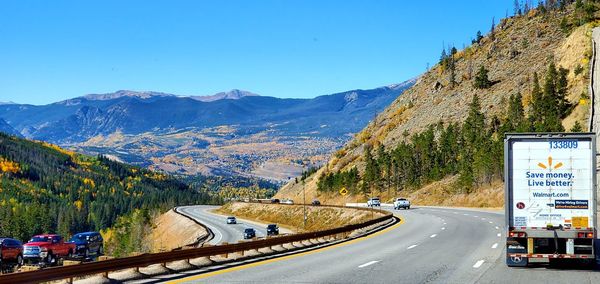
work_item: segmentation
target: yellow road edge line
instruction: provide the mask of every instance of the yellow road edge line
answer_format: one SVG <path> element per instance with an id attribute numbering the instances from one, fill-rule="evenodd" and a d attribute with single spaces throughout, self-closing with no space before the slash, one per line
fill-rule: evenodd
<path id="1" fill-rule="evenodd" d="M 300 253 L 283 256 L 259 261 L 251 263 L 215 271 L 192 276 L 166 282 L 173 284 L 178 283 L 182 283 L 206 278 L 222 274 L 241 270 L 266 264 L 279 261 L 291 259 L 306 255 L 320 252 L 335 248 L 344 246 L 369 239 L 388 232 L 398 227 L 404 223 L 404 218 L 400 218 L 399 216 L 395 216 L 401 219 L 397 224 L 382 230 L 369 235 L 352 240 L 329 246 L 321 248 Z"/>

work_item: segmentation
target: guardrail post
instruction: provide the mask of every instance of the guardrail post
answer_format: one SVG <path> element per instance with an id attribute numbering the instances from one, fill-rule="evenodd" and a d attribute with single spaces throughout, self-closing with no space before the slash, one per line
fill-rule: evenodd
<path id="1" fill-rule="evenodd" d="M 221 256 L 224 256 L 224 258 L 228 258 L 228 253 L 226 253 Z M 222 245 L 226 245 L 229 243 L 227 242 L 223 242 Z"/>

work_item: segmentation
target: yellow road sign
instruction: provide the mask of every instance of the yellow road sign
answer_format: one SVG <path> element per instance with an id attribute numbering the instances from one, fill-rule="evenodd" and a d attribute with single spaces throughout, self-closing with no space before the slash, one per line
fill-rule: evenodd
<path id="1" fill-rule="evenodd" d="M 343 196 L 347 195 L 348 194 L 348 190 L 344 187 L 341 189 L 340 189 L 339 193 Z"/>

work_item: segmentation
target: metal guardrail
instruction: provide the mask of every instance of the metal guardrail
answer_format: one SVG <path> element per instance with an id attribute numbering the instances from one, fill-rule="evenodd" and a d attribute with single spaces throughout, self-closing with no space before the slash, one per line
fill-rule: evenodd
<path id="1" fill-rule="evenodd" d="M 269 247 L 325 237 L 341 234 L 349 233 L 355 230 L 362 229 L 393 218 L 393 214 L 382 210 L 374 209 L 369 209 L 386 215 L 357 224 L 347 225 L 342 227 L 320 231 L 288 235 L 284 236 L 233 244 L 196 248 L 166 252 L 144 254 L 136 256 L 100 261 L 68 266 L 50 268 L 39 270 L 0 275 L 0 283 L 38 283 L 48 281 L 64 279 L 104 273 L 133 268 L 146 267 L 155 264 L 164 264 L 169 262 L 221 255 Z M 341 206 L 330 206 L 333 207 L 343 207 Z"/>
<path id="2" fill-rule="evenodd" d="M 200 246 L 200 245 L 213 239 L 214 237 L 214 233 L 205 225 L 201 223 L 195 219 L 179 211 L 180 207 L 176 207 L 172 210 L 176 213 L 192 221 L 205 229 L 207 233 L 206 235 L 195 240 L 193 243 L 185 245 L 184 247 L 194 247 Z M 182 249 L 183 247 L 181 247 L 177 249 Z"/>

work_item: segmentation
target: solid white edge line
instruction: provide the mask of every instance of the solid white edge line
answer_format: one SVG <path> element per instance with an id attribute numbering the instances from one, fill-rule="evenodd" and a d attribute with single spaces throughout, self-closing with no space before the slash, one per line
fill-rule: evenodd
<path id="1" fill-rule="evenodd" d="M 478 260 L 473 266 L 473 268 L 479 268 L 484 262 L 484 260 Z"/>
<path id="2" fill-rule="evenodd" d="M 498 247 L 498 243 L 494 243 L 491 248 L 494 249 L 496 249 Z"/>
<path id="3" fill-rule="evenodd" d="M 363 268 L 369 266 L 378 262 L 380 261 L 371 261 L 369 262 L 368 262 L 358 266 L 358 268 Z"/>

